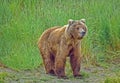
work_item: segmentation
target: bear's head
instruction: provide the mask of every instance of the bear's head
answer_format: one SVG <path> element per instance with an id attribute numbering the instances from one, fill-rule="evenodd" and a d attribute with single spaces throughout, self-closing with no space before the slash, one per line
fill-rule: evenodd
<path id="1" fill-rule="evenodd" d="M 81 39 L 84 37 L 87 31 L 87 27 L 85 23 L 85 19 L 78 20 L 74 20 L 70 19 L 68 22 L 68 26 L 66 28 L 66 34 L 68 37 L 80 40 Z"/>

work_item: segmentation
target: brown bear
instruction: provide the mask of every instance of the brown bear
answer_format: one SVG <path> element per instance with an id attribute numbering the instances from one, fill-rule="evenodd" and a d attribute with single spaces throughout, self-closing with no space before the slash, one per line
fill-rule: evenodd
<path id="1" fill-rule="evenodd" d="M 65 69 L 66 57 L 70 57 L 70 62 L 74 77 L 79 77 L 81 76 L 80 73 L 81 54 L 80 52 L 81 40 L 85 35 L 87 31 L 87 28 L 85 23 L 85 19 L 78 20 L 74 20 L 70 19 L 68 22 L 68 25 L 64 25 L 63 27 L 60 27 L 58 26 L 47 29 L 45 32 L 44 31 L 40 38 L 38 42 L 38 46 L 42 57 L 45 68 L 47 74 L 50 74 L 58 76 L 58 78 L 66 78 L 65 73 Z"/>

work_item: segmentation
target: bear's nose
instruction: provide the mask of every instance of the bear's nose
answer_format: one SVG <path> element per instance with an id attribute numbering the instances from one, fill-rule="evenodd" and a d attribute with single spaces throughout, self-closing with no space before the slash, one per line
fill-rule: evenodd
<path id="1" fill-rule="evenodd" d="M 83 37 L 85 35 L 85 31 L 82 31 L 81 34 Z"/>

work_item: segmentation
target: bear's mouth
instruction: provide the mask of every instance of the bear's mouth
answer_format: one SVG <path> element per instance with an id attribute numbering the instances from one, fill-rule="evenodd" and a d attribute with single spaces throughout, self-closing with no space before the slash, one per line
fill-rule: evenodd
<path id="1" fill-rule="evenodd" d="M 79 40 L 83 38 L 83 36 L 80 37 L 80 35 L 77 39 Z"/>
<path id="2" fill-rule="evenodd" d="M 85 35 L 85 33 L 79 33 L 78 39 L 82 39 Z"/>

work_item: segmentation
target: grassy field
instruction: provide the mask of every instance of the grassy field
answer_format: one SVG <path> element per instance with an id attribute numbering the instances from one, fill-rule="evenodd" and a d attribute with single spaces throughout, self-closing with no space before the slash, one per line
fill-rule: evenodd
<path id="1" fill-rule="evenodd" d="M 37 43 L 38 39 L 44 30 L 50 27 L 58 25 L 61 26 L 67 24 L 68 19 L 73 19 L 77 20 L 85 17 L 88 28 L 88 31 L 87 36 L 83 39 L 82 44 L 82 53 L 84 56 L 84 62 L 88 64 L 92 64 L 95 65 L 104 62 L 112 62 L 116 61 L 118 62 L 120 58 L 120 1 L 118 0 L 1 0 L 0 3 L 0 61 L 10 68 L 19 69 L 30 69 L 35 68 L 41 64 L 42 62 L 41 58 L 39 54 L 39 51 L 37 47 Z"/>

